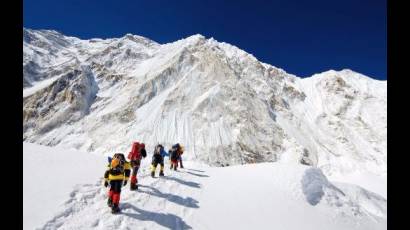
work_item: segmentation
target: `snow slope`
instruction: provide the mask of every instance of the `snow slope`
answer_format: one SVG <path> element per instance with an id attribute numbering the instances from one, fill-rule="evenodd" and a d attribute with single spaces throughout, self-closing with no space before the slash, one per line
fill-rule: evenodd
<path id="1" fill-rule="evenodd" d="M 103 157 L 56 147 L 52 148 L 29 143 L 23 143 L 23 217 L 24 221 L 23 225 L 24 229 L 32 229 L 53 217 L 58 210 L 64 207 L 64 203 L 71 195 L 76 186 L 82 187 L 86 184 L 95 184 L 104 169 L 99 166 L 103 165 L 107 160 Z"/>
<path id="2" fill-rule="evenodd" d="M 185 162 L 185 168 L 177 172 L 169 171 L 166 163 L 165 178 L 149 178 L 148 173 L 148 166 L 150 159 L 144 159 L 140 175 L 140 191 L 132 192 L 125 188 L 122 194 L 121 202 L 122 214 L 113 216 L 106 204 L 106 190 L 102 185 L 101 179 L 106 163 L 97 155 L 40 146 L 23 142 L 24 150 L 24 229 L 199 229 L 282 229 L 286 230 L 297 229 L 327 229 L 386 229 L 386 200 L 380 196 L 355 185 L 329 182 L 320 169 L 299 164 L 279 162 L 215 168 L 195 162 Z M 46 180 L 29 180 L 44 169 L 37 166 L 51 161 L 48 169 L 53 172 L 65 172 L 61 174 L 42 172 L 50 177 Z M 50 196 L 41 208 L 35 205 L 36 199 Z M 46 188 L 39 195 L 36 191 L 40 188 Z M 152 156 L 150 150 L 148 158 Z"/>

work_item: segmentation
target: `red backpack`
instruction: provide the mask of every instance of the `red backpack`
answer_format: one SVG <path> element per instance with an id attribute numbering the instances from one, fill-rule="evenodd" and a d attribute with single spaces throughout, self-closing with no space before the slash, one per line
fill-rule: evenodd
<path id="1" fill-rule="evenodd" d="M 140 150 L 141 146 L 139 142 L 133 142 L 131 152 L 130 151 L 127 158 L 131 160 L 137 160 L 141 159 L 140 152 Z"/>

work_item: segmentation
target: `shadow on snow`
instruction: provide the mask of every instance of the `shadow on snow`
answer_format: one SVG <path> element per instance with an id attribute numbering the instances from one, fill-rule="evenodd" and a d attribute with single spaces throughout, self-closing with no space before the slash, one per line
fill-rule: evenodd
<path id="1" fill-rule="evenodd" d="M 127 203 L 125 203 L 122 208 L 123 208 L 122 214 L 129 217 L 142 221 L 152 221 L 160 225 L 169 229 L 177 229 L 179 230 L 192 229 L 192 227 L 185 223 L 185 221 L 180 217 L 170 213 L 164 213 L 152 212 L 148 211 L 138 208 L 131 204 Z M 130 209 L 131 209 L 136 212 L 128 212 L 126 211 Z"/>
<path id="2" fill-rule="evenodd" d="M 192 208 L 199 208 L 198 203 L 198 201 L 190 197 L 182 198 L 184 197 L 179 196 L 174 194 L 161 192 L 161 191 L 153 187 L 144 185 L 139 185 L 141 186 L 139 187 L 151 189 L 149 190 L 139 190 L 140 193 L 144 193 L 155 196 L 160 197 L 166 199 L 171 202 L 184 206 Z"/>
<path id="3" fill-rule="evenodd" d="M 200 184 L 195 182 L 187 181 L 174 177 L 169 176 L 165 176 L 167 177 L 164 177 L 164 179 L 169 180 L 171 180 L 187 186 L 196 188 L 200 188 Z"/>
<path id="4" fill-rule="evenodd" d="M 207 175 L 203 174 L 199 174 L 188 171 L 184 172 L 195 176 L 202 177 L 210 177 Z"/>

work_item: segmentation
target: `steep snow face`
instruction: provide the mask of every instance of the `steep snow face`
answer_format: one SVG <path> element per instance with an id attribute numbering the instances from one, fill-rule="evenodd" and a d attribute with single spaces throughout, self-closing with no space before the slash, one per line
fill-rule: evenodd
<path id="1" fill-rule="evenodd" d="M 37 92 L 32 95 L 26 97 L 23 103 L 23 120 L 24 124 L 23 131 L 28 137 L 31 133 L 35 133 L 38 135 L 44 134 L 65 124 L 69 124 L 79 120 L 89 113 L 90 107 L 94 100 L 98 89 L 93 74 L 87 66 L 76 66 L 76 68 L 59 77 L 47 87 L 39 89 Z"/>
<path id="2" fill-rule="evenodd" d="M 330 71 L 308 78 L 299 80 L 297 86 L 307 95 L 303 103 L 294 104 L 290 114 L 281 114 L 280 120 L 287 124 L 282 126 L 290 132 L 301 129 L 304 135 L 295 135 L 296 139 L 305 146 L 309 155 L 315 155 L 317 165 L 323 169 L 327 175 L 356 173 L 360 171 L 367 171 L 385 177 L 387 173 L 387 101 L 386 82 L 374 80 L 349 70 L 338 71 Z"/>
<path id="3" fill-rule="evenodd" d="M 51 146 L 58 145 L 102 154 L 114 151 L 128 151 L 132 140 L 144 141 L 150 151 L 157 142 L 168 146 L 177 142 L 184 144 L 186 148 L 185 158 L 198 160 L 214 165 L 226 165 L 270 161 L 298 162 L 321 167 L 327 175 L 346 174 L 357 169 L 383 176 L 386 171 L 386 82 L 377 81 L 348 70 L 327 72 L 303 79 L 287 73 L 283 70 L 261 62 L 251 55 L 231 45 L 197 35 L 168 44 L 160 44 L 145 38 L 129 34 L 121 38 L 82 40 L 64 36 L 52 31 L 25 30 L 33 39 L 23 39 L 24 53 L 23 67 L 29 59 L 37 71 L 26 71 L 23 76 L 28 83 L 23 88 L 24 140 Z M 42 55 L 33 53 L 42 49 Z M 39 38 L 43 43 L 32 42 Z M 32 72 L 44 74 L 39 77 Z"/>
<path id="4" fill-rule="evenodd" d="M 66 68 L 73 64 L 76 60 L 76 55 L 69 49 L 77 42 L 81 40 L 71 37 L 67 37 L 55 31 L 43 30 L 32 30 L 23 28 L 23 88 L 32 86 L 38 82 L 58 75 Z"/>

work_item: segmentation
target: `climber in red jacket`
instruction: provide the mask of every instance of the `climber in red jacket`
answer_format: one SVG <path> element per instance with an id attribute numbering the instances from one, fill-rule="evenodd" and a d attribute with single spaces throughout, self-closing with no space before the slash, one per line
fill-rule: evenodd
<path id="1" fill-rule="evenodd" d="M 130 160 L 131 165 L 132 169 L 131 179 L 130 186 L 130 190 L 134 190 L 138 189 L 138 184 L 137 175 L 141 162 L 142 157 L 146 157 L 147 156 L 144 143 L 134 142 L 133 141 L 131 152 L 129 152 L 128 157 Z"/>

